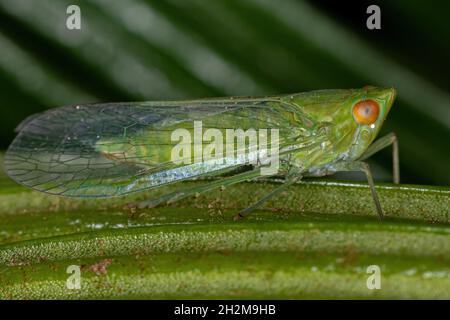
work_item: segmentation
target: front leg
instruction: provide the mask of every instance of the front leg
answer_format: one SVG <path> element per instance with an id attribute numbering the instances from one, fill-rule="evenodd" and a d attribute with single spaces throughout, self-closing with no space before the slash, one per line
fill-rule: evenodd
<path id="1" fill-rule="evenodd" d="M 395 184 L 399 184 L 400 180 L 399 159 L 398 139 L 394 133 L 390 133 L 378 139 L 370 145 L 367 149 L 359 159 L 361 161 L 365 160 L 374 154 L 383 149 L 391 145 L 393 147 L 392 151 L 393 165 L 393 180 Z"/>
<path id="2" fill-rule="evenodd" d="M 383 219 L 384 215 L 382 210 L 378 195 L 376 191 L 374 183 L 372 174 L 368 163 L 360 161 L 355 161 L 351 162 L 343 161 L 344 162 L 339 162 L 335 164 L 328 169 L 332 173 L 340 171 L 361 171 L 365 173 L 367 178 L 368 182 L 375 205 L 378 214 L 380 219 Z"/>

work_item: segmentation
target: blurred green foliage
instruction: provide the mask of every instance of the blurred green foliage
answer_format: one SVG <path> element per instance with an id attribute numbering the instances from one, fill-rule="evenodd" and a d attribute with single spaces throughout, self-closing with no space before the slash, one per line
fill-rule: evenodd
<path id="1" fill-rule="evenodd" d="M 360 87 L 367 84 L 395 86 L 399 93 L 398 100 L 389 117 L 383 133 L 394 131 L 399 135 L 402 181 L 411 183 L 450 184 L 450 150 L 448 141 L 450 124 L 449 67 L 450 50 L 448 14 L 450 7 L 446 1 L 376 1 L 382 11 L 382 30 L 366 29 L 366 9 L 373 1 L 344 2 L 339 1 L 249 0 L 171 0 L 167 1 L 121 0 L 0 0 L 0 84 L 2 103 L 0 110 L 0 148 L 5 149 L 14 137 L 14 127 L 28 115 L 54 106 L 92 102 L 193 98 L 228 95 L 260 95 L 306 91 L 316 89 Z M 81 7 L 82 30 L 66 29 L 67 8 L 70 3 Z M 390 174 L 390 152 L 386 151 L 375 158 L 380 176 Z"/>

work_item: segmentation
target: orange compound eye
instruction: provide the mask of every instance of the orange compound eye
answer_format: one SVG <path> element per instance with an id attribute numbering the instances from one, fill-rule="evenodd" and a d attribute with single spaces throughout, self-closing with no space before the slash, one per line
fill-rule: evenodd
<path id="1" fill-rule="evenodd" d="M 375 123 L 379 115 L 379 106 L 377 102 L 373 100 L 364 100 L 355 104 L 353 108 L 353 114 L 355 121 L 359 124 L 369 125 Z"/>

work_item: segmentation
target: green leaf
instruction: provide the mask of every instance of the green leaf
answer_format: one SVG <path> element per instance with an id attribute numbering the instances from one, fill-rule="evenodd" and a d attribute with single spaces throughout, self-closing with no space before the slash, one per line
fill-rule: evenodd
<path id="1" fill-rule="evenodd" d="M 377 186 L 381 202 L 388 218 L 383 221 L 378 220 L 368 187 L 364 184 L 314 180 L 295 185 L 241 222 L 231 221 L 233 214 L 273 188 L 279 182 L 263 183 L 242 183 L 226 190 L 213 192 L 188 199 L 174 205 L 136 211 L 122 208 L 127 202 L 145 199 L 156 192 L 106 200 L 72 200 L 30 191 L 1 176 L 0 181 L 0 298 L 273 298 L 450 298 L 449 198 L 450 188 L 385 184 Z M 366 285 L 369 265 L 379 265 L 382 276 L 382 290 L 369 290 Z M 81 266 L 81 290 L 70 290 L 65 286 L 70 275 L 66 271 L 70 265 Z M 173 191 L 174 185 L 157 192 Z M 184 183 L 196 185 L 202 181 Z"/>

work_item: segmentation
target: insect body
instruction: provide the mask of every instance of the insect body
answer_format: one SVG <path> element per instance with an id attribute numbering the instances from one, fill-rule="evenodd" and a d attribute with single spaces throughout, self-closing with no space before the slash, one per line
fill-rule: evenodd
<path id="1" fill-rule="evenodd" d="M 232 98 L 179 101 L 99 104 L 60 107 L 29 117 L 19 127 L 19 133 L 5 154 L 5 168 L 10 177 L 24 185 L 43 192 L 72 197 L 112 197 L 155 188 L 171 183 L 207 176 L 223 177 L 190 190 L 181 190 L 138 204 L 142 206 L 152 206 L 216 188 L 269 175 L 285 175 L 286 183 L 237 216 L 242 217 L 249 211 L 286 187 L 306 176 L 323 176 L 339 171 L 362 171 L 366 173 L 378 213 L 382 217 L 382 212 L 368 165 L 363 160 L 390 144 L 394 145 L 394 183 L 399 181 L 397 141 L 393 133 L 374 141 L 394 101 L 396 91 L 392 88 L 367 87 L 362 89 L 317 91 L 288 95 L 254 98 Z"/>

